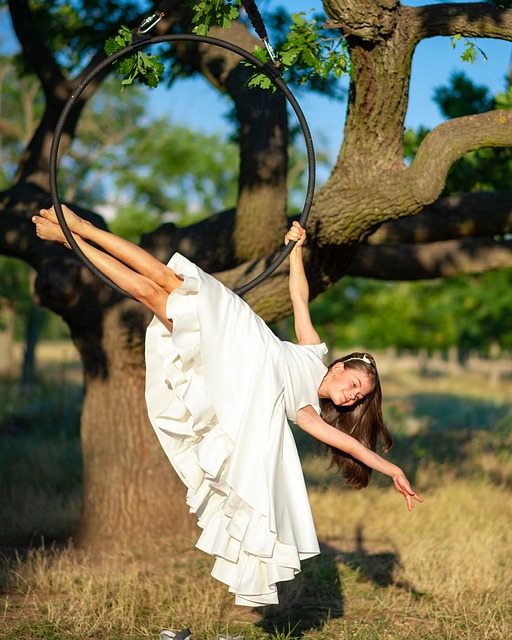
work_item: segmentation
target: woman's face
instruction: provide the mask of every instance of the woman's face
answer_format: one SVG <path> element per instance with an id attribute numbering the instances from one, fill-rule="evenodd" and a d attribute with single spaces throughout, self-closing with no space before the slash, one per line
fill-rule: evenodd
<path id="1" fill-rule="evenodd" d="M 339 406 L 350 406 L 364 399 L 373 389 L 373 380 L 364 370 L 353 368 L 346 368 L 343 362 L 339 362 L 332 366 L 326 377 L 327 394 L 334 403 Z"/>

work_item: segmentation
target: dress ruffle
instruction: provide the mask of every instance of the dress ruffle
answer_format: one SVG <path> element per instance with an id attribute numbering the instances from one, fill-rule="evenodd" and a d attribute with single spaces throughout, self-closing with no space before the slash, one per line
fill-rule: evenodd
<path id="1" fill-rule="evenodd" d="M 187 504 L 196 515 L 202 532 L 196 546 L 215 557 L 212 575 L 224 583 L 235 596 L 235 603 L 252 607 L 278 603 L 277 582 L 292 579 L 300 570 L 300 561 L 319 552 L 305 489 L 297 486 L 297 478 L 288 474 L 288 465 L 302 474 L 296 449 L 286 419 L 277 427 L 283 433 L 276 433 L 276 421 L 271 419 L 270 432 L 259 436 L 264 440 L 271 438 L 278 441 L 269 451 L 278 450 L 275 461 L 267 452 L 254 450 L 254 443 L 243 446 L 236 442 L 247 437 L 242 433 L 233 434 L 233 427 L 225 428 L 210 398 L 202 360 L 201 324 L 198 314 L 199 294 L 205 283 L 196 266 L 178 254 L 171 259 L 170 267 L 184 278 L 184 284 L 169 296 L 166 316 L 174 321 L 172 335 L 156 317 L 148 327 L 146 343 L 147 377 L 146 392 L 149 415 L 158 437 L 175 470 L 187 488 Z M 265 498 L 253 500 L 245 485 L 257 479 L 244 477 L 253 469 L 263 469 L 257 480 L 267 486 L 257 486 L 257 492 Z M 284 532 L 278 531 L 282 520 Z"/>

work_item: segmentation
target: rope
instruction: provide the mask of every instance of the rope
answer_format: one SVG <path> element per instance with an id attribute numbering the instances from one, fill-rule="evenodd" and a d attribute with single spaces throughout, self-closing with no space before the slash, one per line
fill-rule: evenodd
<path id="1" fill-rule="evenodd" d="M 254 0 L 241 0 L 243 6 L 250 20 L 253 27 L 262 41 L 268 40 L 267 32 L 265 27 L 260 13 L 258 9 Z"/>
<path id="2" fill-rule="evenodd" d="M 100 279 L 122 295 L 133 298 L 97 268 L 85 255 L 76 242 L 67 225 L 61 205 L 57 182 L 57 168 L 60 142 L 67 118 L 81 95 L 91 81 L 107 67 L 122 57 L 146 46 L 168 42 L 190 42 L 205 43 L 229 50 L 249 62 L 266 75 L 278 89 L 282 92 L 295 113 L 305 140 L 308 162 L 308 178 L 306 196 L 300 219 L 301 226 L 305 226 L 312 204 L 315 182 L 315 157 L 311 134 L 303 113 L 293 94 L 277 72 L 275 67 L 269 63 L 263 63 L 252 54 L 234 44 L 213 37 L 184 34 L 168 34 L 155 37 L 147 37 L 134 42 L 101 61 L 83 78 L 65 105 L 56 126 L 50 152 L 50 167 L 49 174 L 51 199 L 58 219 L 68 243 L 80 260 Z M 275 271 L 291 252 L 296 243 L 290 241 L 261 274 L 235 291 L 238 295 L 242 295 L 259 284 Z"/>
<path id="3" fill-rule="evenodd" d="M 165 15 L 167 15 L 173 11 L 182 4 L 183 4 L 183 0 L 163 0 L 158 6 L 156 11 Z"/>

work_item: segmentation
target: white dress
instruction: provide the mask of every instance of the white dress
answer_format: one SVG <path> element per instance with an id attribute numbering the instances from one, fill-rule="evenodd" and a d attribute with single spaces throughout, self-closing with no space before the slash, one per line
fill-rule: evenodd
<path id="1" fill-rule="evenodd" d="M 277 583 L 294 577 L 300 570 L 300 561 L 320 553 L 297 449 L 286 418 L 295 421 L 300 408 L 310 405 L 320 413 L 317 391 L 327 370 L 322 360 L 327 350 L 325 345 L 300 346 L 280 341 L 241 298 L 180 254 L 175 254 L 169 263 L 174 272 L 184 277 L 184 284 L 169 295 L 166 316 L 174 321 L 172 335 L 155 316 L 148 328 L 146 339 L 146 396 L 149 416 L 162 446 L 176 471 L 187 487 L 187 502 L 203 531 L 196 546 L 215 557 L 212 575 L 226 584 L 235 596 L 235 604 L 257 606 L 278 603 Z"/>

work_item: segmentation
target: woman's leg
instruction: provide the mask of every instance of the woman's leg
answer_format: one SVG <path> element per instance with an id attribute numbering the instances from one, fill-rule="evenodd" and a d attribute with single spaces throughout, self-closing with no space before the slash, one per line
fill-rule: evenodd
<path id="1" fill-rule="evenodd" d="M 109 254 L 122 262 L 138 273 L 147 277 L 170 293 L 174 289 L 180 286 L 182 281 L 171 269 L 140 247 L 107 231 L 99 229 L 89 222 L 82 219 L 64 204 L 62 207 L 65 219 L 71 232 L 82 237 L 86 241 L 91 242 L 104 248 Z M 44 219 L 58 226 L 59 230 L 62 231 L 53 207 L 49 209 L 43 209 L 38 213 Z"/>
<path id="2" fill-rule="evenodd" d="M 182 285 L 182 280 L 170 269 L 139 248 L 126 240 L 119 243 L 109 241 L 101 244 L 106 248 L 110 245 L 123 247 L 122 254 L 132 259 L 136 256 L 142 257 L 145 269 L 154 262 L 161 266 L 168 273 L 160 274 L 160 283 L 153 278 L 134 270 L 115 257 L 91 245 L 82 237 L 85 236 L 95 242 L 98 237 L 111 236 L 115 239 L 122 240 L 105 231 L 98 235 L 94 230 L 99 231 L 93 225 L 82 220 L 76 216 L 76 221 L 70 216 L 73 225 L 70 229 L 77 244 L 87 258 L 103 273 L 117 285 L 149 309 L 172 330 L 172 324 L 166 317 L 166 304 L 169 293 Z M 70 248 L 59 224 L 52 219 L 56 214 L 48 216 L 46 210 L 42 210 L 44 216 L 33 216 L 32 220 L 35 224 L 37 236 L 44 240 L 59 242 Z M 84 231 L 83 236 L 73 231 L 76 227 Z M 132 247 L 138 250 L 132 252 Z M 145 257 L 149 256 L 150 260 Z"/>

